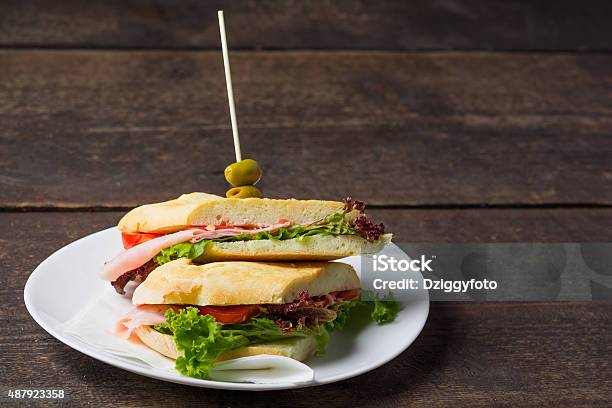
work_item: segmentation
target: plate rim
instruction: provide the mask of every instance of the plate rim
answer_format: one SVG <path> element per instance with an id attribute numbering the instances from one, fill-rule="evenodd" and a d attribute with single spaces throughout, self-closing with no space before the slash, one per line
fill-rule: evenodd
<path id="1" fill-rule="evenodd" d="M 31 284 L 37 273 L 53 258 L 58 256 L 69 248 L 84 240 L 95 239 L 97 235 L 102 235 L 118 229 L 114 226 L 87 235 L 75 240 L 51 253 L 30 273 L 23 290 L 24 302 L 28 313 L 39 326 L 53 337 L 62 343 L 90 357 L 115 367 L 143 376 L 163 381 L 205 388 L 250 391 L 267 391 L 305 388 L 328 384 L 356 377 L 376 369 L 396 358 L 410 347 L 421 333 L 428 319 L 430 311 L 430 298 L 427 290 L 425 298 L 413 302 L 424 304 L 425 308 L 422 319 L 418 328 L 408 340 L 406 346 L 386 358 L 352 371 L 327 378 L 321 382 L 315 380 L 304 383 L 285 383 L 263 384 L 226 382 L 199 379 L 181 375 L 175 378 L 168 375 L 167 371 L 158 369 L 154 367 L 140 367 L 131 363 L 123 361 L 119 358 L 103 350 L 89 349 L 94 347 L 64 335 L 56 330 L 41 317 L 33 303 Z M 404 252 L 398 245 L 392 242 L 386 245 L 392 245 Z"/>

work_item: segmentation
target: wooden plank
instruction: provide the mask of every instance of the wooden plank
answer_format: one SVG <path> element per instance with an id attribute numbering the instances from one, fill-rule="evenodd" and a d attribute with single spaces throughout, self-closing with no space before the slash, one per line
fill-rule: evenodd
<path id="1" fill-rule="evenodd" d="M 388 49 L 399 50 L 428 49 L 609 50 L 612 31 L 609 21 L 612 10 L 610 3 L 604 0 L 575 1 L 560 0 L 552 8 L 549 4 L 522 0 L 500 2 L 461 0 L 395 2 L 391 1 L 321 1 L 311 2 L 281 1 L 253 2 L 245 0 L 231 2 L 186 0 L 178 1 L 155 1 L 149 0 L 115 1 L 95 0 L 84 3 L 76 1 L 49 2 L 42 0 L 0 2 L 1 46 L 69 47 L 212 48 L 219 48 L 216 9 L 225 9 L 232 48 L 248 49 Z"/>
<path id="2" fill-rule="evenodd" d="M 0 257 L 3 282 L 0 292 L 5 305 L 0 311 L 0 318 L 4 323 L 0 338 L 0 345 L 3 355 L 3 385 L 12 387 L 63 388 L 74 405 L 106 405 L 119 402 L 124 406 L 200 405 L 213 406 L 267 406 L 271 397 L 280 402 L 280 406 L 309 407 L 315 391 L 318 403 L 328 406 L 345 406 L 363 403 L 381 407 L 390 405 L 443 406 L 453 405 L 488 406 L 502 402 L 514 406 L 590 406 L 610 401 L 612 397 L 612 370 L 609 359 L 612 349 L 612 302 L 508 303 L 433 304 L 425 330 L 409 349 L 390 363 L 372 372 L 350 380 L 317 388 L 282 392 L 249 394 L 200 389 L 160 382 L 123 371 L 89 358 L 63 345 L 39 328 L 29 316 L 23 304 L 22 290 L 30 271 L 51 252 L 74 239 L 113 224 L 121 213 L 0 213 L 2 251 Z M 481 225 L 500 223 L 506 226 L 500 239 L 520 236 L 541 240 L 562 238 L 608 240 L 594 224 L 609 224 L 612 211 L 605 210 L 575 218 L 565 210 L 556 210 L 537 221 L 537 212 L 521 217 L 527 211 L 480 210 L 480 217 L 467 217 L 472 221 L 481 217 Z M 375 211 L 375 215 L 394 220 L 395 232 L 413 237 L 446 224 L 446 232 L 438 236 L 446 240 L 455 229 L 473 228 L 475 237 L 484 237 L 478 222 L 457 223 L 461 215 L 472 211 L 432 211 Z M 582 220 L 583 238 L 577 235 L 559 236 L 558 223 L 572 224 Z M 551 235 L 533 235 L 528 226 L 538 222 L 551 227 Z M 524 232 L 515 231 L 517 223 L 524 226 Z M 412 226 L 406 232 L 404 225 Z M 575 214 L 584 210 L 571 210 Z"/>
<path id="3" fill-rule="evenodd" d="M 268 393 L 240 393 L 215 390 L 206 390 L 158 381 L 133 374 L 102 363 L 69 348 L 48 335 L 29 318 L 21 304 L 10 306 L 11 318 L 0 336 L 3 352 L 4 383 L 14 387 L 47 387 L 64 389 L 74 405 L 106 406 L 112 403 L 124 406 L 269 406 L 272 397 L 279 406 L 312 407 L 312 397 L 329 406 L 402 406 L 491 406 L 501 403 L 516 406 L 594 406 L 608 403 L 612 397 L 612 371 L 609 360 L 612 338 L 609 328 L 612 323 L 611 302 L 561 303 L 552 304 L 434 304 L 423 332 L 409 349 L 385 366 L 356 378 L 316 388 Z M 18 301 L 13 293 L 9 299 Z"/>
<path id="4" fill-rule="evenodd" d="M 368 210 L 369 217 L 378 221 L 383 221 L 388 231 L 394 233 L 394 241 L 401 243 L 408 242 L 488 243 L 495 242 L 606 242 L 612 241 L 612 233 L 609 227 L 612 223 L 612 209 L 604 208 L 600 209 L 489 209 L 441 210 L 432 209 L 416 210 Z"/>
<path id="5" fill-rule="evenodd" d="M 604 242 L 612 240 L 612 233 L 608 227 L 612 219 L 612 209 L 488 209 L 442 210 L 433 209 L 419 210 L 411 209 L 407 210 L 397 209 L 388 210 L 368 209 L 367 214 L 374 220 L 384 222 L 388 231 L 394 233 L 394 240 L 399 242 Z M 103 212 L 0 212 L 0 220 L 6 228 L 0 229 L 0 242 L 18 242 L 22 244 L 10 249 L 17 251 L 24 257 L 29 253 L 35 253 L 32 262 L 39 261 L 60 247 L 88 234 L 116 225 L 125 212 L 111 211 Z M 5 262 L 24 262 L 21 256 L 6 257 Z M 35 234 L 35 238 L 28 239 L 29 234 Z"/>
<path id="6" fill-rule="evenodd" d="M 378 205 L 515 204 L 612 204 L 612 139 L 608 133 L 612 125 L 612 55 L 549 55 L 482 53 L 320 53 L 314 52 L 266 53 L 234 53 L 231 58 L 244 155 L 258 159 L 265 169 L 261 187 L 269 197 L 338 198 L 348 194 Z M 0 51 L 3 74 L 0 80 L 0 175 L 0 206 L 129 206 L 165 199 L 187 191 L 203 190 L 223 195 L 227 187 L 221 172 L 233 157 L 220 54 L 214 52 L 93 52 Z"/>
<path id="7" fill-rule="evenodd" d="M 536 209 L 518 210 L 508 209 L 428 210 L 385 210 L 371 209 L 367 211 L 372 220 L 385 222 L 386 230 L 394 234 L 394 241 L 401 244 L 412 242 L 420 243 L 433 242 L 461 243 L 520 242 L 608 242 L 612 240 L 612 232 L 608 226 L 612 224 L 612 209 L 558 209 L 540 210 Z M 7 292 L 0 288 L 0 294 L 4 295 L 21 287 L 32 270 L 49 255 L 73 241 L 94 232 L 116 225 L 125 212 L 20 212 L 14 213 L 0 212 L 0 225 L 4 226 L 0 231 L 0 264 Z"/>
<path id="8" fill-rule="evenodd" d="M 461 242 L 465 243 L 488 242 L 607 242 L 612 240 L 612 233 L 608 227 L 612 222 L 612 209 L 501 210 L 497 209 L 465 210 L 377 210 L 367 210 L 371 218 L 385 223 L 388 232 L 394 233 L 394 242 Z M 16 290 L 22 286 L 30 272 L 51 253 L 77 239 L 102 229 L 114 226 L 125 212 L 49 212 L 9 213 L 0 213 L 0 225 L 4 226 L 0 231 L 0 258 L 7 291 Z M 0 287 L 0 294 L 8 294 Z"/>

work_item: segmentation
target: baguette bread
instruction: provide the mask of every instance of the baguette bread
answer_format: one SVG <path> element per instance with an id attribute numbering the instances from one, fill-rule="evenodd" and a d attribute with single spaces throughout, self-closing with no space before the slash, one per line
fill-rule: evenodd
<path id="1" fill-rule="evenodd" d="M 132 301 L 135 305 L 148 304 L 176 304 L 225 306 L 251 304 L 280 304 L 292 302 L 299 297 L 300 291 L 307 290 L 311 296 L 321 296 L 332 292 L 360 288 L 360 280 L 352 266 L 337 262 L 324 263 L 320 262 L 299 263 L 231 262 L 218 262 L 201 265 L 192 265 L 188 258 L 181 258 L 162 265 L 151 272 L 143 283 L 137 287 L 132 297 Z"/>
<path id="2" fill-rule="evenodd" d="M 176 199 L 158 203 L 144 205 L 131 210 L 120 220 L 118 227 L 123 232 L 155 233 L 164 234 L 175 232 L 190 226 L 229 225 L 239 226 L 246 225 L 273 225 L 279 223 L 280 219 L 288 220 L 293 225 L 304 225 L 320 220 L 329 215 L 342 210 L 344 203 L 335 201 L 253 198 L 240 199 L 236 198 L 227 198 L 205 193 L 196 192 L 183 195 Z"/>
<path id="3" fill-rule="evenodd" d="M 316 344 L 314 336 L 309 336 L 305 337 L 296 337 L 285 339 L 250 345 L 237 349 L 223 351 L 215 360 L 216 362 L 238 358 L 263 354 L 289 357 L 299 361 L 304 361 L 308 358 L 313 355 L 316 348 Z M 150 326 L 140 326 L 133 331 L 141 341 L 150 348 L 167 357 L 174 359 L 184 354 L 178 350 L 172 336 L 158 332 Z"/>
<path id="4" fill-rule="evenodd" d="M 204 254 L 195 259 L 195 263 L 202 263 L 233 260 L 244 261 L 328 261 L 342 258 L 358 254 L 373 254 L 382 250 L 386 243 L 391 241 L 392 234 L 385 234 L 378 240 L 372 243 L 356 235 L 325 236 L 321 235 L 309 237 L 300 241 L 296 239 L 280 241 L 272 240 L 260 240 L 225 242 L 210 242 L 205 248 Z"/>

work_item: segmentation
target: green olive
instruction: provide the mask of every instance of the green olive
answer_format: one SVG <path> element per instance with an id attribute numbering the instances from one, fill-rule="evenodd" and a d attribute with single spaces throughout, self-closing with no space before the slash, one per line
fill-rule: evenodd
<path id="1" fill-rule="evenodd" d="M 263 198 L 262 192 L 255 186 L 248 185 L 246 186 L 233 187 L 226 192 L 226 197 L 231 198 Z"/>
<path id="2" fill-rule="evenodd" d="M 233 186 L 237 187 L 239 186 L 254 185 L 259 181 L 262 175 L 262 171 L 258 163 L 252 159 L 245 159 L 227 166 L 224 172 L 226 180 Z"/>

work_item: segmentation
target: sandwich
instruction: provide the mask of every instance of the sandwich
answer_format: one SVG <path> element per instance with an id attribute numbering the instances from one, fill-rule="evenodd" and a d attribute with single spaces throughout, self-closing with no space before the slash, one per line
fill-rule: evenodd
<path id="1" fill-rule="evenodd" d="M 363 202 L 346 198 L 343 202 L 312 200 L 251 198 L 226 198 L 204 193 L 190 193 L 170 201 L 140 206 L 130 211 L 120 220 L 118 227 L 121 232 L 124 249 L 117 257 L 105 264 L 101 272 L 101 278 L 111 282 L 117 292 L 124 295 L 126 285 L 132 281 L 140 283 L 157 267 L 173 260 L 187 258 L 198 264 L 222 261 L 329 261 L 352 255 L 375 253 L 380 251 L 391 238 L 391 234 L 385 234 L 383 223 L 376 224 L 369 220 L 364 212 L 365 206 Z"/>
<path id="2" fill-rule="evenodd" d="M 383 323 L 394 319 L 400 306 L 395 302 L 362 302 L 358 300 L 361 290 L 359 277 L 350 265 L 336 262 L 275 263 L 234 261 L 195 265 L 186 257 L 166 263 L 152 271 L 140 286 L 135 289 L 132 300 L 136 308 L 119 321 L 117 331 L 126 338 L 134 336 L 148 347 L 169 358 L 175 359 L 177 371 L 185 375 L 205 379 L 214 362 L 243 357 L 264 354 L 280 355 L 302 361 L 323 350 L 331 331 L 342 328 L 352 310 L 361 303 L 369 307 L 372 318 Z"/>

